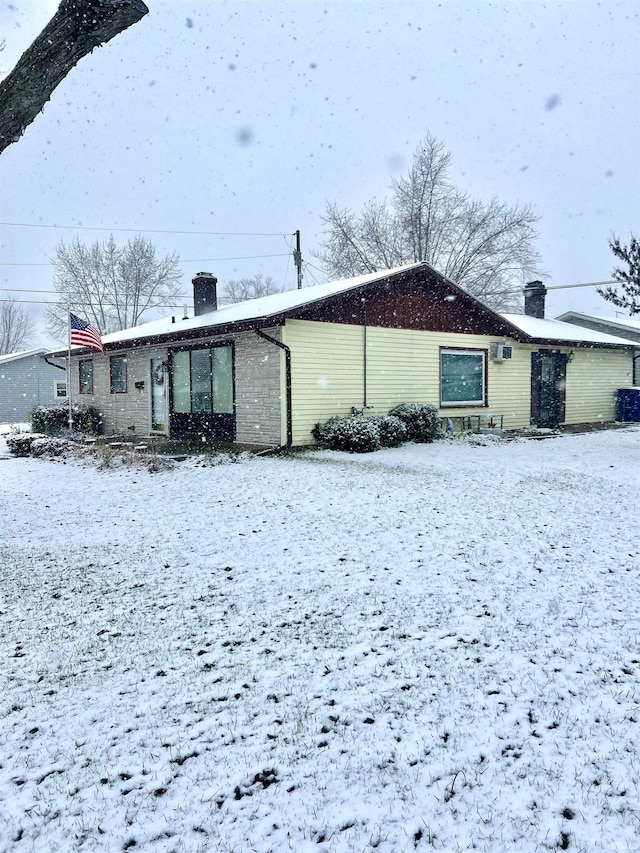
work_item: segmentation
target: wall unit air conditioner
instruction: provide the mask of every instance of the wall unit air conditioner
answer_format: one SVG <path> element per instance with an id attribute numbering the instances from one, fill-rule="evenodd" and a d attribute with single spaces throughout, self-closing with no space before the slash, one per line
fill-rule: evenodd
<path id="1" fill-rule="evenodd" d="M 499 343 L 491 343 L 491 360 L 500 362 L 513 359 L 513 346 Z"/>

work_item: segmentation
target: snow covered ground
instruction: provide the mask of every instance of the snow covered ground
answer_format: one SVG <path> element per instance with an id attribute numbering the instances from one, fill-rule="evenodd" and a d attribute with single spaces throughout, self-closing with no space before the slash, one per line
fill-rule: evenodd
<path id="1" fill-rule="evenodd" d="M 82 460 L 0 459 L 0 851 L 26 851 L 325 851 L 621 851 L 640 850 L 640 484 L 640 427 L 539 441 L 442 442 L 356 456 L 315 450 L 290 458 L 244 458 L 212 465 L 188 461 L 156 474 L 135 466 L 99 470 Z"/>

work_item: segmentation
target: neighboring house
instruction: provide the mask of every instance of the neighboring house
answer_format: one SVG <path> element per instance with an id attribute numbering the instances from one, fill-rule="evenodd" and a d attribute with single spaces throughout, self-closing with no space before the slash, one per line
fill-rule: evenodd
<path id="1" fill-rule="evenodd" d="M 525 288 L 529 316 L 499 315 L 423 263 L 216 308 L 216 277 L 200 272 L 194 280 L 194 318 L 172 317 L 104 336 L 105 358 L 89 350 L 72 349 L 72 400 L 100 408 L 106 433 L 183 437 L 196 436 L 266 446 L 309 444 L 314 423 L 358 409 L 371 414 L 385 413 L 399 402 L 435 402 L 442 417 L 473 427 L 501 422 L 505 429 L 610 421 L 615 420 L 616 391 L 632 385 L 632 344 L 620 338 L 543 318 L 545 286 L 536 281 Z M 64 349 L 51 355 L 65 356 Z"/>
<path id="2" fill-rule="evenodd" d="M 19 423 L 26 422 L 31 411 L 35 405 L 47 404 L 66 399 L 66 379 L 64 363 L 57 367 L 45 361 L 44 356 L 48 350 L 41 348 L 0 356 L 0 423 Z"/>
<path id="3" fill-rule="evenodd" d="M 582 327 L 625 338 L 638 344 L 634 359 L 634 385 L 640 386 L 640 316 L 636 319 L 629 317 L 617 317 L 613 318 L 570 311 L 556 318 L 561 321 L 578 325 Z"/>

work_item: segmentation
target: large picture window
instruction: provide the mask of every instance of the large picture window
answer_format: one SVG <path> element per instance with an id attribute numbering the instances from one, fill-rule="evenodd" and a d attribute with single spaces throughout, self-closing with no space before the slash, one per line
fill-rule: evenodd
<path id="1" fill-rule="evenodd" d="M 485 350 L 466 350 L 444 349 L 440 351 L 441 399 L 441 406 L 480 406 L 485 405 L 486 390 L 486 362 L 487 354 Z"/>
<path id="2" fill-rule="evenodd" d="M 79 361 L 79 394 L 93 394 L 93 361 L 89 360 Z"/>
<path id="3" fill-rule="evenodd" d="M 205 414 L 233 414 L 233 363 L 231 346 L 218 346 L 174 352 L 172 358 L 172 412 L 180 414 L 198 413 Z"/>
<path id="4" fill-rule="evenodd" d="M 112 394 L 127 393 L 127 357 L 122 355 L 110 357 L 110 389 Z"/>

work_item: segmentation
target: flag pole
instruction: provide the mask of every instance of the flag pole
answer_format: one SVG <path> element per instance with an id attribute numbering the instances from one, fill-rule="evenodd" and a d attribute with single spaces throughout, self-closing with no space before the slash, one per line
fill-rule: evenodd
<path id="1" fill-rule="evenodd" d="M 71 320 L 69 307 L 67 307 L 68 344 L 67 365 L 67 387 L 68 409 L 68 427 L 71 432 L 73 428 L 72 403 L 71 388 L 72 384 L 71 379 Z"/>

